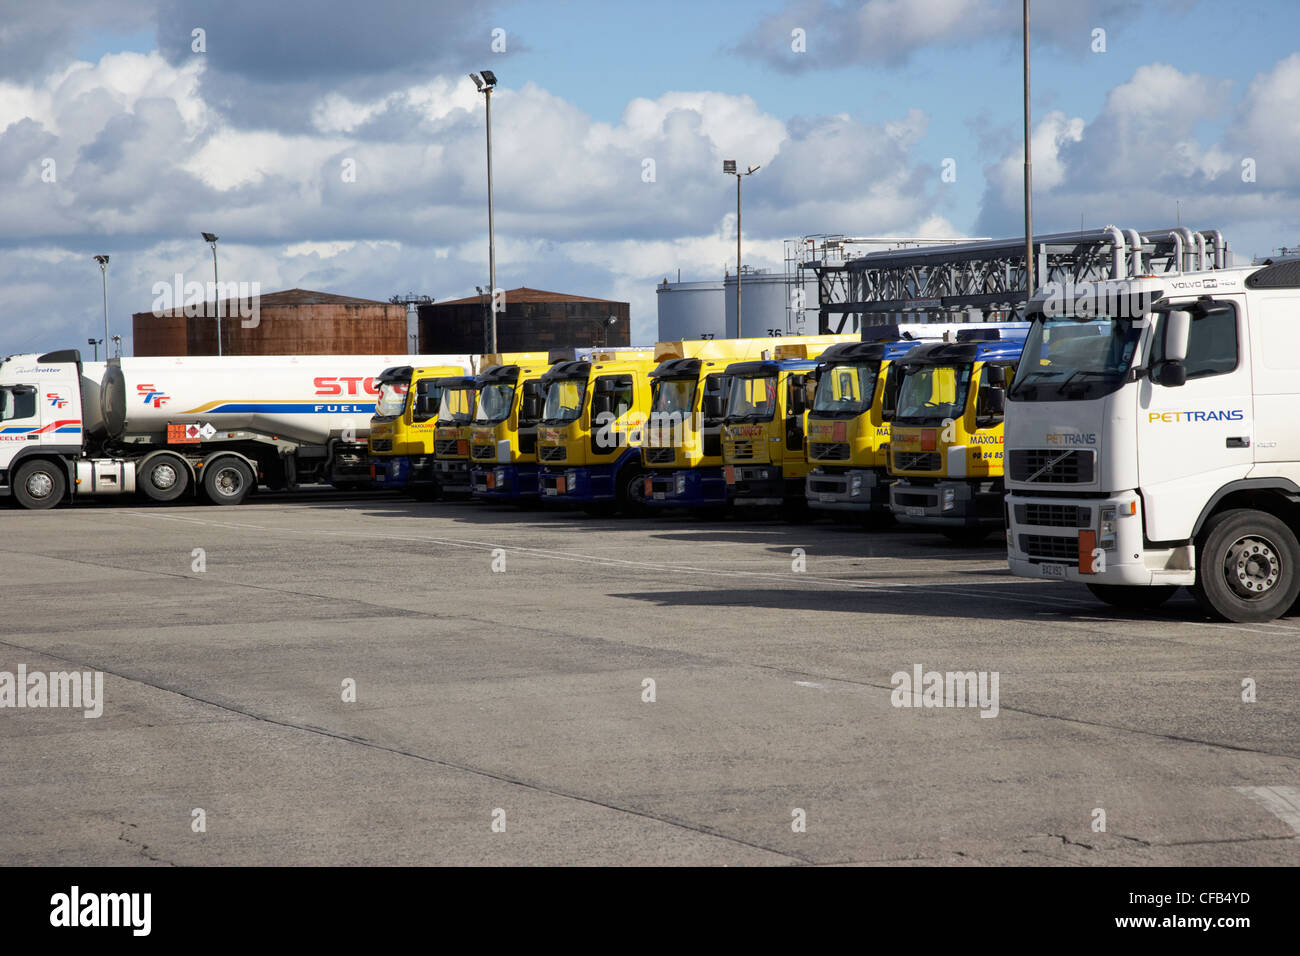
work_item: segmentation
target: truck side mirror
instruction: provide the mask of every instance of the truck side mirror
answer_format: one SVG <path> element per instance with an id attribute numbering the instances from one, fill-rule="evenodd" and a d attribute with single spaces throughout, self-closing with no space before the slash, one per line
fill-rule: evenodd
<path id="1" fill-rule="evenodd" d="M 881 410 L 882 421 L 889 422 L 895 418 L 897 409 L 898 379 L 892 372 L 887 379 L 882 391 Z"/>
<path id="2" fill-rule="evenodd" d="M 1159 385 L 1170 387 L 1179 387 L 1186 383 L 1186 369 L 1184 363 L 1187 356 L 1190 335 L 1191 315 L 1187 310 L 1174 310 L 1167 313 L 1163 321 L 1164 331 L 1164 360 L 1158 368 L 1155 379 Z"/>
<path id="3" fill-rule="evenodd" d="M 613 406 L 613 394 L 607 391 L 598 391 L 592 397 L 592 402 L 591 411 L 594 419 L 596 416 L 612 414 Z"/>
<path id="4" fill-rule="evenodd" d="M 702 410 L 704 419 L 714 420 L 721 419 L 724 413 L 723 404 L 723 396 L 719 394 L 707 394 L 703 396 L 702 405 Z"/>
<path id="5" fill-rule="evenodd" d="M 1003 366 L 991 365 L 985 367 L 985 379 L 988 384 L 997 388 L 1004 388 L 1006 384 L 1006 370 Z"/>
<path id="6" fill-rule="evenodd" d="M 978 400 L 979 404 L 978 417 L 982 419 L 999 419 L 1005 414 L 1005 392 L 999 388 L 983 388 L 979 390 Z"/>
<path id="7" fill-rule="evenodd" d="M 533 394 L 525 396 L 521 401 L 520 414 L 521 420 L 528 421 L 535 421 L 540 419 L 542 411 L 542 402 L 540 396 Z"/>

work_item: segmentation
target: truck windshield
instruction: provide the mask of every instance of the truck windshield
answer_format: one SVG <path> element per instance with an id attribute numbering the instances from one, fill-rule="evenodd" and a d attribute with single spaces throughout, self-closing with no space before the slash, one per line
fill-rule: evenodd
<path id="1" fill-rule="evenodd" d="M 476 391 L 472 388 L 448 388 L 443 391 L 437 420 L 441 423 L 467 423 L 471 420 L 473 412 L 473 398 Z"/>
<path id="2" fill-rule="evenodd" d="M 475 422 L 496 424 L 503 421 L 509 416 L 516 387 L 509 383 L 486 384 L 479 389 L 477 405 L 474 417 Z"/>
<path id="3" fill-rule="evenodd" d="M 381 384 L 375 412 L 377 416 L 392 417 L 400 415 L 404 410 L 409 389 L 409 383 L 389 382 Z"/>
<path id="4" fill-rule="evenodd" d="M 878 370 L 878 364 L 856 364 L 852 365 L 837 365 L 823 371 L 819 378 L 812 408 L 814 413 L 822 413 L 829 417 L 854 417 L 869 409 L 873 398 Z"/>
<path id="5" fill-rule="evenodd" d="M 587 379 L 559 379 L 551 382 L 546 392 L 543 414 L 543 421 L 560 422 L 572 422 L 580 416 L 587 389 Z"/>
<path id="6" fill-rule="evenodd" d="M 652 385 L 652 413 L 678 413 L 686 416 L 691 413 L 697 381 L 693 379 L 658 379 Z"/>
<path id="7" fill-rule="evenodd" d="M 777 393 L 777 381 L 775 375 L 764 377 L 736 377 L 731 380 L 727 404 L 726 417 L 727 421 L 770 421 L 774 416 Z"/>
<path id="8" fill-rule="evenodd" d="M 959 418 L 963 415 L 971 373 L 971 363 L 949 366 L 922 365 L 906 369 L 900 387 L 895 424 L 940 425 L 946 420 Z"/>
<path id="9" fill-rule="evenodd" d="M 1082 318 L 1039 316 L 1035 320 L 1029 333 L 1016 376 L 1008 392 L 1009 400 L 1055 401 L 1097 398 L 1117 389 L 1124 380 L 1135 355 L 1143 326 L 1130 319 L 1093 316 Z"/>

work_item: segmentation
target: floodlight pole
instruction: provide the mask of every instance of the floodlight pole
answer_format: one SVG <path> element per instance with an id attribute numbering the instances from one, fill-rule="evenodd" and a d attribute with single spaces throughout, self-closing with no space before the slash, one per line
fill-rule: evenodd
<path id="1" fill-rule="evenodd" d="M 1029 37 L 1030 15 L 1030 0 L 1023 0 L 1023 42 L 1024 110 L 1024 185 L 1025 221 L 1026 291 L 1026 306 L 1035 289 L 1035 272 L 1033 256 L 1031 135 L 1030 120 L 1030 56 Z"/>

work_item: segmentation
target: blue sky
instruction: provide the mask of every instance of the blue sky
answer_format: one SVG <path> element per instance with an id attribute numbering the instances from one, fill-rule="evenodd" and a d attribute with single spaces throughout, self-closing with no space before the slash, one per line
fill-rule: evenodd
<path id="1" fill-rule="evenodd" d="M 13 319 L 0 324 L 0 351 L 59 346 L 98 321 L 98 270 L 84 268 L 93 251 L 113 253 L 110 305 L 116 327 L 150 306 L 152 283 L 204 267 L 201 227 L 221 233 L 226 275 L 261 281 L 264 291 L 298 285 L 381 299 L 406 288 L 453 299 L 483 283 L 486 264 L 481 105 L 464 76 L 471 68 L 493 68 L 502 80 L 493 115 L 497 148 L 499 281 L 629 300 L 636 340 L 654 338 L 654 282 L 681 269 L 684 278 L 709 278 L 734 265 L 734 185 L 719 172 L 722 157 L 765 164 L 746 184 L 746 263 L 780 266 L 781 240 L 811 233 L 1005 235 L 1017 229 L 1021 129 L 1019 3 L 1011 0 L 783 0 L 645 5 L 571 0 L 472 5 L 374 0 L 358 18 L 353 3 L 126 0 L 110 9 L 77 0 L 51 0 L 44 8 L 8 2 L 0 45 L 0 198 L 9 214 L 0 229 L 0 301 Z M 1034 13 L 1035 207 L 1039 232 L 1115 224 L 1147 228 L 1173 223 L 1179 199 L 1184 223 L 1219 228 L 1246 255 L 1300 242 L 1300 5 L 1282 0 L 1231 7 L 1193 0 L 1039 2 Z M 193 25 L 208 26 L 206 54 L 188 49 Z M 789 26 L 806 29 L 807 53 L 789 50 Z M 52 157 L 60 170 L 58 183 L 43 183 L 40 163 Z M 341 187 L 337 167 L 352 158 L 361 174 Z M 506 53 L 489 50 L 493 27 L 506 30 Z M 1241 181 L 1242 160 L 1258 162 L 1258 181 Z M 941 182 L 941 163 L 956 160 L 957 182 Z M 1106 30 L 1106 52 L 1092 52 L 1094 28 Z M 654 183 L 640 178 L 646 158 L 658 164 Z"/>

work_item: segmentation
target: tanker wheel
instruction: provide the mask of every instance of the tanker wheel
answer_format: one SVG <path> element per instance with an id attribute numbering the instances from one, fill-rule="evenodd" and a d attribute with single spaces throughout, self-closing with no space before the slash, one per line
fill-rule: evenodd
<path id="1" fill-rule="evenodd" d="M 31 510 L 46 510 L 54 507 L 62 501 L 67 487 L 66 478 L 61 465 L 55 462 L 44 460 L 25 462 L 16 469 L 12 485 L 14 497 L 22 507 Z"/>
<path id="2" fill-rule="evenodd" d="M 180 497 L 189 488 L 189 471 L 184 461 L 178 456 L 167 452 L 150 458 L 138 476 L 137 488 L 150 500 L 161 502 L 170 502 Z"/>
<path id="3" fill-rule="evenodd" d="M 206 498 L 209 503 L 220 505 L 233 505 L 240 504 L 252 489 L 254 479 L 252 471 L 242 460 L 231 457 L 222 457 L 206 465 L 203 472 L 202 487 Z"/>

